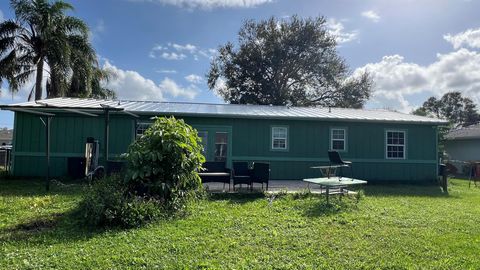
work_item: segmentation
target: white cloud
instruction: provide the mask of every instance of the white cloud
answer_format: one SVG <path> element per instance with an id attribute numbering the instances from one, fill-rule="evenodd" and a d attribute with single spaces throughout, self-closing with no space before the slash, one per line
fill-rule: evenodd
<path id="1" fill-rule="evenodd" d="M 183 87 L 179 85 L 173 80 L 169 78 L 166 78 L 159 83 L 159 88 L 170 95 L 171 96 L 176 97 L 180 96 L 185 97 L 189 99 L 194 99 L 196 95 L 197 95 L 199 91 L 197 87 L 192 84 L 186 87 Z"/>
<path id="2" fill-rule="evenodd" d="M 4 21 L 5 19 L 2 11 L 0 9 L 0 22 Z"/>
<path id="3" fill-rule="evenodd" d="M 92 40 L 97 40 L 100 38 L 101 34 L 105 32 L 106 31 L 106 27 L 104 22 L 101 18 L 100 20 L 98 20 L 96 25 L 92 28 L 91 28 L 90 32 L 90 36 Z"/>
<path id="4" fill-rule="evenodd" d="M 135 0 L 137 1 L 158 3 L 166 5 L 171 5 L 184 8 L 191 9 L 203 9 L 226 8 L 249 8 L 258 6 L 267 3 L 272 2 L 272 0 Z"/>
<path id="5" fill-rule="evenodd" d="M 450 34 L 444 35 L 443 38 L 447 41 L 453 45 L 454 49 L 458 49 L 462 47 L 480 48 L 480 28 L 476 28 L 478 29 L 469 29 L 463 32 L 454 35 Z"/>
<path id="6" fill-rule="evenodd" d="M 195 97 L 199 90 L 194 86 L 182 87 L 167 77 L 158 84 L 151 80 L 144 77 L 136 71 L 127 70 L 123 70 L 113 65 L 106 61 L 103 68 L 112 72 L 116 75 L 106 83 L 106 87 L 114 90 L 120 99 L 143 100 L 164 100 L 166 95 L 174 97 L 185 97 L 191 99 Z"/>
<path id="7" fill-rule="evenodd" d="M 103 33 L 105 30 L 106 29 L 104 21 L 101 18 L 97 23 L 94 28 L 94 31 L 98 33 Z"/>
<path id="8" fill-rule="evenodd" d="M 175 70 L 164 69 L 160 69 L 155 71 L 158 73 L 171 74 L 175 74 L 178 72 Z"/>
<path id="9" fill-rule="evenodd" d="M 167 49 L 167 48 L 157 44 L 151 49 L 154 51 L 159 51 Z"/>
<path id="10" fill-rule="evenodd" d="M 480 52 L 472 51 L 465 49 L 462 49 L 445 54 L 437 54 L 437 58 L 435 62 L 425 66 L 410 62 L 406 62 L 401 55 L 384 56 L 380 62 L 367 64 L 355 70 L 354 75 L 355 76 L 367 70 L 372 76 L 374 83 L 374 93 L 370 104 L 384 106 L 408 112 L 413 108 L 420 105 L 425 100 L 418 100 L 418 103 L 412 103 L 408 101 L 409 97 L 414 94 L 420 94 L 440 96 L 450 91 L 461 91 L 464 95 L 473 99 L 476 103 L 480 103 Z"/>
<path id="11" fill-rule="evenodd" d="M 203 82 L 203 78 L 200 76 L 195 74 L 191 74 L 189 75 L 184 77 L 186 80 L 193 84 L 198 84 Z"/>
<path id="12" fill-rule="evenodd" d="M 190 57 L 197 61 L 199 60 L 199 55 L 204 57 L 210 59 L 218 52 L 214 49 L 204 49 L 194 45 L 188 43 L 184 45 L 170 42 L 165 45 L 155 44 L 157 45 L 153 46 L 149 53 L 149 58 L 161 58 L 169 60 L 182 60 Z"/>
<path id="13" fill-rule="evenodd" d="M 335 37 L 338 44 L 350 42 L 358 38 L 358 31 L 355 30 L 350 32 L 346 31 L 344 26 L 342 22 L 335 19 L 330 19 L 327 21 L 327 25 L 329 32 L 329 33 Z"/>
<path id="14" fill-rule="evenodd" d="M 4 83 L 0 89 L 0 103 L 24 102 L 28 101 L 28 96 L 32 90 L 35 84 L 35 77 L 33 76 L 28 79 L 28 81 L 15 93 L 11 93 L 9 89 L 8 88 Z M 44 75 L 44 78 L 42 84 L 43 85 L 45 84 L 47 76 Z M 50 71 L 49 70 L 48 65 L 46 65 L 46 70 Z M 32 93 L 32 98 L 34 98 L 34 93 Z"/>
<path id="15" fill-rule="evenodd" d="M 361 13 L 362 16 L 376 23 L 380 21 L 381 17 L 374 11 L 373 10 L 369 10 Z"/>
<path id="16" fill-rule="evenodd" d="M 149 53 L 149 57 L 152 58 L 157 58 L 157 54 L 161 51 L 166 50 L 167 48 L 162 46 L 162 45 L 157 44 L 153 47 L 152 48 Z"/>
<path id="17" fill-rule="evenodd" d="M 182 45 L 174 43 L 169 43 L 168 45 L 174 48 L 175 50 L 180 51 L 186 51 L 190 53 L 195 53 L 197 51 L 197 47 L 195 45 L 189 44 Z"/>
<path id="18" fill-rule="evenodd" d="M 162 58 L 168 60 L 182 60 L 186 58 L 187 57 L 186 55 L 182 53 L 178 53 L 178 54 L 174 52 L 163 52 L 161 55 Z"/>

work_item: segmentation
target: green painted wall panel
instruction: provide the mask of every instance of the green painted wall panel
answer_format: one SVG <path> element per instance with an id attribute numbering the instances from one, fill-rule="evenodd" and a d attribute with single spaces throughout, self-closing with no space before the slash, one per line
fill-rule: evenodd
<path id="1" fill-rule="evenodd" d="M 72 156 L 84 156 L 86 137 L 93 137 L 99 140 L 100 146 L 100 155 L 103 156 L 104 146 L 104 132 L 105 124 L 103 116 L 95 117 L 82 116 L 71 114 L 58 114 L 51 120 L 51 172 L 52 176 L 58 176 L 65 175 L 67 171 L 67 157 Z M 45 128 L 38 116 L 24 113 L 16 113 L 16 137 L 14 141 L 15 146 L 14 155 L 14 174 L 18 176 L 42 176 L 45 172 Z M 129 117 L 113 115 L 110 122 L 110 140 L 109 147 L 111 156 L 114 157 L 124 153 L 132 140 L 132 132 L 133 120 Z"/>
<path id="2" fill-rule="evenodd" d="M 184 117 L 185 121 L 191 125 L 226 126 L 231 127 L 232 135 L 231 155 L 233 160 L 266 161 L 271 163 L 273 179 L 296 179 L 319 176 L 319 172 L 309 168 L 312 166 L 326 164 L 328 150 L 330 146 L 330 128 L 335 127 L 347 128 L 347 151 L 342 153 L 343 159 L 354 161 L 355 177 L 380 181 L 404 180 L 419 181 L 435 178 L 436 168 L 436 145 L 435 128 L 428 125 L 370 123 L 348 122 L 252 119 L 229 118 Z M 66 159 L 67 155 L 83 156 L 86 138 L 90 136 L 99 139 L 101 148 L 99 152 L 103 154 L 104 118 L 83 116 L 76 114 L 59 114 L 52 120 L 52 155 L 55 160 L 55 175 L 66 174 Z M 43 125 L 37 116 L 17 112 L 16 119 L 14 170 L 15 175 L 41 175 L 41 167 L 34 170 L 32 164 L 39 167 L 43 157 L 45 133 Z M 110 125 L 110 155 L 115 156 L 125 152 L 133 138 L 134 124 L 132 117 L 124 115 L 112 115 Z M 387 129 L 398 129 L 407 131 L 407 160 L 385 160 L 385 133 Z M 289 127 L 288 151 L 271 151 L 271 127 L 276 125 Z M 137 121 L 151 121 L 149 116 L 143 116 Z"/>

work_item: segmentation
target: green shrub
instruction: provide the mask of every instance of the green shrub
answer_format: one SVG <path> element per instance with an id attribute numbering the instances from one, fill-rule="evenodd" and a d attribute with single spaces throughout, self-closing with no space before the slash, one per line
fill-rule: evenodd
<path id="1" fill-rule="evenodd" d="M 185 209 L 189 199 L 200 193 L 201 182 L 197 173 L 205 159 L 201 153 L 203 149 L 196 131 L 182 121 L 171 118 L 157 118 L 156 122 L 147 130 L 143 136 L 130 145 L 128 152 L 125 157 L 127 161 L 127 173 L 125 177 L 114 176 L 103 178 L 86 188 L 80 207 L 84 220 L 88 223 L 94 225 L 100 225 L 130 227 L 138 226 L 166 215 L 176 214 Z"/>
<path id="2" fill-rule="evenodd" d="M 122 179 L 118 176 L 114 175 L 97 181 L 92 185 L 86 187 L 83 194 L 83 199 L 80 204 L 80 210 L 83 219 L 87 224 L 99 226 L 109 226 L 136 227 L 161 217 L 163 211 L 160 203 L 152 199 L 148 199 L 143 197 L 135 196 L 129 193 Z"/>
<path id="3" fill-rule="evenodd" d="M 130 147 L 126 156 L 127 162 L 127 175 L 126 182 L 129 191 L 136 195 L 159 201 L 167 210 L 177 212 L 184 209 L 187 201 L 201 186 L 201 181 L 197 173 L 205 159 L 202 153 L 203 147 L 195 129 L 188 125 L 182 120 L 178 120 L 173 117 L 169 118 L 157 118 L 154 124 L 146 131 L 144 135 L 135 141 Z"/>
<path id="4" fill-rule="evenodd" d="M 112 176 L 104 178 L 99 181 L 97 181 L 92 185 L 87 186 L 84 191 L 82 200 L 80 204 L 81 213 L 86 222 L 93 225 L 112 225 L 118 222 L 116 218 L 121 211 L 121 207 L 125 199 L 126 189 L 122 183 L 121 177 Z"/>

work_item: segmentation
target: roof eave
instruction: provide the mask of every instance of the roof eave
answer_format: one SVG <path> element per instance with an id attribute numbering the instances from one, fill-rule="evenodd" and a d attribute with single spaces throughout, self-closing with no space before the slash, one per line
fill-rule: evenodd
<path id="1" fill-rule="evenodd" d="M 448 124 L 448 121 L 420 121 L 398 120 L 374 119 L 365 119 L 343 118 L 336 118 L 314 117 L 302 117 L 280 116 L 269 116 L 245 115 L 233 114 L 223 115 L 203 113 L 189 113 L 167 112 L 150 112 L 140 111 L 142 112 L 130 111 L 137 114 L 142 115 L 149 115 L 153 116 L 158 115 L 184 116 L 199 117 L 224 118 L 230 118 L 253 119 L 261 119 L 284 120 L 296 120 L 319 121 L 334 121 L 357 122 L 394 123 L 407 124 L 417 124 L 434 125 L 439 126 Z"/>
<path id="2" fill-rule="evenodd" d="M 0 105 L 0 110 L 6 110 L 15 111 L 15 109 L 26 109 L 37 110 L 41 112 L 65 112 L 67 113 L 71 110 L 80 110 L 95 113 L 99 113 L 107 109 L 114 112 L 128 112 L 137 115 L 165 115 L 180 116 L 201 117 L 224 118 L 260 119 L 289 120 L 323 121 L 362 122 L 386 123 L 399 124 L 409 124 L 432 125 L 439 126 L 448 124 L 448 121 L 441 120 L 437 121 L 422 121 L 400 120 L 376 119 L 366 119 L 344 118 L 313 117 L 308 117 L 276 116 L 233 114 L 221 114 L 199 113 L 164 112 L 150 111 L 145 111 L 125 110 L 125 108 L 112 107 L 104 108 L 69 107 L 51 106 L 29 106 L 7 105 Z"/>

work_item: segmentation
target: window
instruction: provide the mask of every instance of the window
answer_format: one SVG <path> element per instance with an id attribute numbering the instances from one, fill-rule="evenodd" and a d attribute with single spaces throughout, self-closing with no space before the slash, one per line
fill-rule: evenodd
<path id="1" fill-rule="evenodd" d="M 136 139 L 140 138 L 145 132 L 152 124 L 151 122 L 138 122 L 136 128 Z"/>
<path id="2" fill-rule="evenodd" d="M 203 145 L 203 149 L 202 153 L 205 157 L 207 155 L 208 143 L 208 132 L 206 131 L 200 131 L 199 130 L 198 135 L 201 139 L 201 144 Z"/>
<path id="3" fill-rule="evenodd" d="M 224 132 L 216 132 L 215 135 L 215 161 L 226 161 L 227 157 L 228 139 L 228 133 Z"/>
<path id="4" fill-rule="evenodd" d="M 393 131 L 389 130 L 391 131 L 386 131 L 386 158 L 389 159 L 405 159 L 405 142 L 406 140 L 404 131 Z"/>
<path id="5" fill-rule="evenodd" d="M 272 127 L 272 150 L 287 150 L 288 148 L 288 128 L 286 127 Z"/>
<path id="6" fill-rule="evenodd" d="M 346 151 L 346 129 L 334 128 L 332 129 L 331 130 L 331 150 L 342 151 Z"/>

